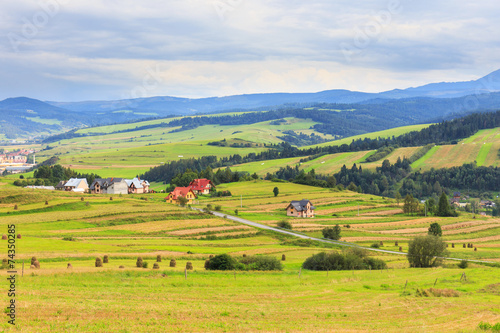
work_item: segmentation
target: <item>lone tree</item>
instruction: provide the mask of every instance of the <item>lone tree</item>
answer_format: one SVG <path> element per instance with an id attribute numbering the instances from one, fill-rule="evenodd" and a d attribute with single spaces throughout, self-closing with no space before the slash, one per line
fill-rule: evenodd
<path id="1" fill-rule="evenodd" d="M 322 231 L 323 237 L 329 239 L 335 240 L 339 240 L 341 237 L 341 229 L 339 225 L 338 224 L 331 228 L 324 228 Z"/>
<path id="2" fill-rule="evenodd" d="M 185 204 L 187 204 L 189 200 L 185 197 L 183 196 L 179 196 L 178 199 L 180 206 L 183 207 L 187 205 Z"/>
<path id="3" fill-rule="evenodd" d="M 428 233 L 429 235 L 440 236 L 438 237 L 442 236 L 442 230 L 440 225 L 438 224 L 440 223 L 432 223 L 428 229 Z"/>
<path id="4" fill-rule="evenodd" d="M 279 193 L 279 188 L 278 187 L 274 187 L 273 192 L 275 197 L 277 197 Z"/>
<path id="5" fill-rule="evenodd" d="M 407 257 L 411 267 L 435 267 L 440 265 L 442 261 L 441 257 L 446 254 L 446 243 L 439 237 L 432 235 L 425 236 L 420 236 L 415 238 L 409 242 L 408 247 L 409 245 Z"/>
<path id="6" fill-rule="evenodd" d="M 443 192 L 440 197 L 438 205 L 438 207 L 436 215 L 439 216 L 444 217 L 449 216 L 453 216 L 448 199 L 445 193 Z"/>
<path id="7" fill-rule="evenodd" d="M 399 205 L 399 204 L 402 198 L 400 192 L 398 191 L 396 191 L 395 197 L 398 207 Z"/>

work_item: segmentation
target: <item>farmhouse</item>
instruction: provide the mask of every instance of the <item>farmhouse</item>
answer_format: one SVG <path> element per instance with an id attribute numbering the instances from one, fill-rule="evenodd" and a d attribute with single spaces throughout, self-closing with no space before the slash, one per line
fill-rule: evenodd
<path id="1" fill-rule="evenodd" d="M 65 189 L 65 184 L 69 181 L 64 180 L 62 181 L 61 181 L 55 186 L 55 190 L 57 190 L 64 191 Z"/>
<path id="2" fill-rule="evenodd" d="M 314 211 L 315 208 L 309 200 L 303 199 L 304 200 L 296 201 L 292 201 L 288 206 L 286 209 L 287 211 L 287 216 L 302 217 L 314 217 L 315 214 Z"/>
<path id="3" fill-rule="evenodd" d="M 188 187 L 177 187 L 164 199 L 169 203 L 173 203 L 180 204 L 179 198 L 180 196 L 184 197 L 188 199 L 187 204 L 192 204 L 194 199 L 196 199 L 196 195 L 192 189 Z"/>
<path id="4" fill-rule="evenodd" d="M 124 178 L 108 178 L 106 179 L 96 178 L 90 187 L 90 194 L 128 194 L 129 188 L 128 184 Z"/>
<path id="5" fill-rule="evenodd" d="M 140 178 L 136 177 L 137 178 L 131 179 L 133 180 L 125 179 L 125 181 L 127 184 L 128 188 L 128 192 L 129 194 L 136 193 L 149 193 L 149 187 L 150 185 L 148 181 L 144 180 L 141 181 Z"/>
<path id="6" fill-rule="evenodd" d="M 89 189 L 87 181 L 85 178 L 80 179 L 76 178 L 71 178 L 69 181 L 64 184 L 64 187 L 65 191 L 81 192 L 85 192 Z"/>
<path id="7" fill-rule="evenodd" d="M 195 179 L 187 186 L 196 194 L 209 194 L 213 187 L 214 188 L 216 187 L 215 186 L 210 179 Z"/>

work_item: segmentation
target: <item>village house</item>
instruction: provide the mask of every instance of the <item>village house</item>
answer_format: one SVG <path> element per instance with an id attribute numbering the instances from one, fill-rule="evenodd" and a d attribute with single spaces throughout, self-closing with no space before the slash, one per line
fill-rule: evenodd
<path id="1" fill-rule="evenodd" d="M 288 205 L 286 209 L 287 213 L 287 216 L 300 217 L 311 217 L 311 218 L 315 216 L 315 211 L 314 213 L 315 208 L 309 200 L 303 199 L 304 200 L 297 201 L 293 201 Z"/>
<path id="2" fill-rule="evenodd" d="M 69 181 L 64 180 L 62 181 L 61 181 L 55 186 L 55 190 L 57 190 L 64 191 L 65 189 L 65 184 Z"/>
<path id="3" fill-rule="evenodd" d="M 192 189 L 188 187 L 177 187 L 173 190 L 175 191 L 170 192 L 168 196 L 165 198 L 166 202 L 180 204 L 179 196 L 185 197 L 188 200 L 186 204 L 192 204 L 194 200 L 195 198 L 196 200 L 196 195 Z"/>
<path id="4" fill-rule="evenodd" d="M 80 192 L 87 192 L 89 188 L 88 185 L 87 180 L 84 178 L 80 179 L 76 178 L 71 178 L 69 181 L 64 184 L 64 187 L 65 191 Z"/>
<path id="5" fill-rule="evenodd" d="M 215 189 L 215 186 L 210 179 L 195 179 L 187 186 L 196 194 L 209 194 L 212 189 Z"/>
<path id="6" fill-rule="evenodd" d="M 128 187 L 128 192 L 129 194 L 136 193 L 149 193 L 149 186 L 150 186 L 149 182 L 144 180 L 139 180 L 141 179 L 137 177 L 131 180 L 129 179 L 125 179 L 126 182 Z"/>
<path id="7" fill-rule="evenodd" d="M 129 188 L 127 183 L 124 178 L 105 178 L 107 179 L 96 178 L 90 187 L 90 194 L 129 194 L 128 190 Z"/>

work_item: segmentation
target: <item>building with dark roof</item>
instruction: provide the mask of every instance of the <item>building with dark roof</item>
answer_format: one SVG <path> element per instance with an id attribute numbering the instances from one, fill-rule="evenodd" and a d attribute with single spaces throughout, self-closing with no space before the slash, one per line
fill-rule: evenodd
<path id="1" fill-rule="evenodd" d="M 304 200 L 297 201 L 293 201 L 288 205 L 286 209 L 287 213 L 287 216 L 300 217 L 311 217 L 311 218 L 315 216 L 315 211 L 314 213 L 315 208 L 309 200 L 303 199 Z"/>

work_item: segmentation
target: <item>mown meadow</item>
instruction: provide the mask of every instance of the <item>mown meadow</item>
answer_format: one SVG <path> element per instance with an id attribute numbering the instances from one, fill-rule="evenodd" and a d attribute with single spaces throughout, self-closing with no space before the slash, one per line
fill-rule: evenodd
<path id="1" fill-rule="evenodd" d="M 396 200 L 346 191 L 335 191 L 296 184 L 255 181 L 221 185 L 218 189 L 231 191 L 233 196 L 223 198 L 199 197 L 195 207 L 218 206 L 223 213 L 242 217 L 257 222 L 274 226 L 281 220 L 288 220 L 296 231 L 318 237 L 325 226 L 342 225 L 342 240 L 368 247 L 376 243 L 379 248 L 402 252 L 398 255 L 373 252 L 372 256 L 387 261 L 388 270 L 313 272 L 301 268 L 303 261 L 313 254 L 323 251 L 342 251 L 342 247 L 303 240 L 247 226 L 208 214 L 165 203 L 163 194 L 116 195 L 112 196 L 20 189 L 11 185 L 12 178 L 0 180 L 0 234 L 6 234 L 8 224 L 14 224 L 21 238 L 16 239 L 18 280 L 18 321 L 15 329 L 5 319 L 0 326 L 5 331 L 42 332 L 83 331 L 87 332 L 218 331 L 294 331 L 465 332 L 479 331 L 480 322 L 494 324 L 500 322 L 500 281 L 497 267 L 472 263 L 465 269 L 458 268 L 457 261 L 445 260 L 444 267 L 425 269 L 410 268 L 404 255 L 409 240 L 415 235 L 424 235 L 430 223 L 440 222 L 451 257 L 499 262 L 500 222 L 493 218 L 464 214 L 457 218 L 405 216 Z M 209 256 L 225 253 L 238 257 L 263 254 L 285 259 L 283 271 L 265 272 L 250 271 L 222 272 L 204 270 L 204 265 Z M 317 217 L 305 220 L 285 217 L 285 209 L 290 200 L 310 199 L 316 207 Z M 109 256 L 109 262 L 95 268 L 95 258 Z M 135 267 L 139 255 L 149 264 L 147 268 Z M 31 257 L 37 257 L 41 269 L 30 268 Z M 465 243 L 473 243 L 477 250 L 461 247 Z M 152 268 L 159 255 L 162 259 L 157 270 Z M 184 271 L 188 262 L 192 262 L 193 270 Z M 8 297 L 5 291 L 1 300 L 7 305 Z M 280 193 L 275 198 L 273 187 L 279 187 Z M 169 267 L 172 259 L 176 259 L 176 267 Z"/>

